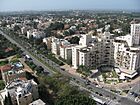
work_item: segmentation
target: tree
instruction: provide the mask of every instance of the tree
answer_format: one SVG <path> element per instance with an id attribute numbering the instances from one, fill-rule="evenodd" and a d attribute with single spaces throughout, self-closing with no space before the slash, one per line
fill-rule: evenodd
<path id="1" fill-rule="evenodd" d="M 39 96 L 42 100 L 50 105 L 54 105 L 54 101 L 52 96 L 48 91 L 45 84 L 41 83 L 42 84 L 39 84 L 38 88 Z"/>
<path id="2" fill-rule="evenodd" d="M 70 35 L 74 35 L 75 34 L 74 30 L 69 29 L 71 30 L 69 30 Z"/>
<path id="3" fill-rule="evenodd" d="M 90 75 L 91 73 L 91 72 L 88 67 L 84 66 L 85 65 L 80 65 L 77 70 L 77 72 L 78 72 L 86 76 Z"/>
<path id="4" fill-rule="evenodd" d="M 74 95 L 70 95 L 59 98 L 56 102 L 55 105 L 96 105 L 94 100 L 90 98 L 89 97 L 82 94 L 78 94 Z"/>
<path id="5" fill-rule="evenodd" d="M 64 33 L 63 34 L 67 36 L 71 35 L 70 34 L 69 31 L 64 31 Z"/>
<path id="6" fill-rule="evenodd" d="M 52 34 L 51 29 L 48 28 L 44 30 L 45 33 L 47 37 L 51 36 Z"/>
<path id="7" fill-rule="evenodd" d="M 36 72 L 39 73 L 43 73 L 44 72 L 44 68 L 41 66 L 37 66 L 34 70 L 38 71 Z"/>
<path id="8" fill-rule="evenodd" d="M 93 34 L 93 36 L 97 36 L 97 31 L 96 28 Z"/>
<path id="9" fill-rule="evenodd" d="M 8 91 L 8 96 L 5 96 L 5 98 L 4 105 L 13 105 L 10 94 L 9 93 Z"/>
<path id="10" fill-rule="evenodd" d="M 73 37 L 68 41 L 72 44 L 79 44 L 79 39 L 80 41 L 79 37 L 75 36 L 76 37 Z"/>
<path id="11" fill-rule="evenodd" d="M 4 89 L 5 85 L 3 80 L 0 80 L 0 90 Z"/>
<path id="12" fill-rule="evenodd" d="M 60 22 L 54 22 L 56 23 L 51 23 L 49 27 L 51 30 L 60 30 L 64 29 L 64 24 Z"/>
<path id="13" fill-rule="evenodd" d="M 123 24 L 122 29 L 124 35 L 128 34 L 129 32 L 130 34 L 130 25 L 128 24 Z"/>
<path id="14" fill-rule="evenodd" d="M 20 28 L 17 24 L 16 26 L 15 24 L 14 29 L 15 32 L 20 30 Z"/>

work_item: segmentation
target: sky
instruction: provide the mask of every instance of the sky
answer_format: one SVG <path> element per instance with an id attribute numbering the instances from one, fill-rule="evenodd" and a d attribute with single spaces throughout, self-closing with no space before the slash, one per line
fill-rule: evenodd
<path id="1" fill-rule="evenodd" d="M 33 10 L 70 10 L 68 9 L 85 10 L 90 9 L 90 10 L 94 9 L 99 10 L 135 10 L 140 11 L 140 0 L 0 0 L 0 11 L 16 11 Z"/>

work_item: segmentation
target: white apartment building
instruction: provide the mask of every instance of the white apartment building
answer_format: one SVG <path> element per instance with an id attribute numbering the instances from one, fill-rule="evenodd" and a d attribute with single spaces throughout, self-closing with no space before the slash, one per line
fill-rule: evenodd
<path id="1" fill-rule="evenodd" d="M 130 43 L 132 44 L 130 44 L 131 46 L 140 45 L 140 24 L 131 24 L 131 39 Z"/>
<path id="2" fill-rule="evenodd" d="M 31 30 L 27 31 L 27 37 L 28 39 L 32 37 L 34 38 L 38 38 L 37 39 L 45 37 L 45 33 L 41 31 L 39 31 L 35 29 L 33 30 Z"/>
<path id="3" fill-rule="evenodd" d="M 32 33 L 33 37 L 38 39 L 41 38 L 45 37 L 45 33 L 41 31 L 36 31 L 38 32 L 34 32 Z"/>
<path id="4" fill-rule="evenodd" d="M 48 49 L 51 49 L 52 37 L 47 37 L 49 38 L 43 38 L 43 43 L 45 43 L 46 44 Z"/>
<path id="5" fill-rule="evenodd" d="M 21 29 L 21 33 L 24 34 L 28 33 L 27 32 L 27 27 L 22 27 Z"/>
<path id="6" fill-rule="evenodd" d="M 79 45 L 86 46 L 92 41 L 92 35 L 86 34 L 82 34 L 79 42 Z"/>
<path id="7" fill-rule="evenodd" d="M 63 45 L 61 46 L 66 45 L 70 45 L 70 44 L 67 40 L 55 38 L 52 38 L 51 49 L 52 53 L 58 55 L 60 55 L 60 46 Z"/>
<path id="8" fill-rule="evenodd" d="M 111 32 L 104 32 L 101 36 L 100 40 L 101 42 L 102 43 L 98 44 L 98 48 L 100 53 L 101 58 L 100 59 L 100 64 L 103 65 L 114 65 L 114 47 L 113 43 L 114 39 L 112 37 L 113 35 L 109 33 Z"/>
<path id="9" fill-rule="evenodd" d="M 72 46 L 74 45 L 61 45 L 60 48 L 60 57 L 66 60 L 72 60 Z"/>
<path id="10" fill-rule="evenodd" d="M 113 49 L 114 49 L 113 43 L 113 39 L 111 38 L 111 34 L 109 32 L 105 32 L 105 33 L 100 36 L 102 37 L 98 37 L 89 35 L 82 35 L 81 39 L 80 37 L 79 45 L 72 48 L 72 64 L 75 69 L 77 69 L 79 65 L 84 65 L 88 67 L 98 67 L 102 65 L 112 65 L 114 64 L 113 51 L 114 53 Z"/>
<path id="11" fill-rule="evenodd" d="M 139 69 L 140 67 L 140 24 L 132 24 L 131 27 L 131 35 L 122 36 L 118 37 L 114 40 L 114 47 L 115 45 L 114 52 L 115 66 L 119 68 L 120 71 L 122 76 L 125 77 L 133 78 L 133 77 L 137 75 L 137 69 Z"/>

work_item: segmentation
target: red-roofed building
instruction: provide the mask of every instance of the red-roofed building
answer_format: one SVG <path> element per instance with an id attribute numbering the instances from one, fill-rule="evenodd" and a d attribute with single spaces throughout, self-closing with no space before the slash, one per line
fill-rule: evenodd
<path id="1" fill-rule="evenodd" d="M 8 47 L 10 48 L 5 49 L 5 52 L 8 52 L 13 50 L 13 48 Z"/>
<path id="2" fill-rule="evenodd" d="M 2 78 L 5 82 L 6 85 L 7 83 L 14 80 L 15 79 L 20 78 L 24 78 L 25 76 L 25 71 L 24 71 L 20 68 L 18 68 L 18 69 L 10 65 L 4 65 L 6 66 L 1 66 L 0 69 L 1 70 Z"/>
<path id="3" fill-rule="evenodd" d="M 8 64 L 0 67 L 1 72 L 6 72 L 12 69 L 11 65 Z"/>

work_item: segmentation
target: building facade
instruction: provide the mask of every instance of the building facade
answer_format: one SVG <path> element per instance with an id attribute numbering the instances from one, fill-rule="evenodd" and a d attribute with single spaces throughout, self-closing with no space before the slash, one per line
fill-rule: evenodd
<path id="1" fill-rule="evenodd" d="M 94 36 L 94 37 L 90 35 L 82 35 L 81 39 L 80 37 L 79 45 L 72 48 L 72 64 L 75 69 L 77 69 L 79 65 L 84 65 L 88 67 L 94 67 L 96 68 L 100 66 L 101 65 L 113 65 L 114 63 L 113 53 L 114 51 L 113 40 L 110 36 L 112 35 L 108 32 L 105 32 L 105 33 L 100 36 L 102 37 L 98 37 Z"/>

